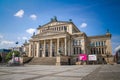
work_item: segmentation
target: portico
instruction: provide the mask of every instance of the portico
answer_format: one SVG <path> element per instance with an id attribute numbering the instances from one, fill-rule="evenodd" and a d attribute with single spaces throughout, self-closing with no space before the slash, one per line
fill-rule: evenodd
<path id="1" fill-rule="evenodd" d="M 29 47 L 30 52 L 29 50 L 29 56 L 38 57 L 57 57 L 55 56 L 59 55 L 59 50 L 62 52 L 60 53 L 66 56 L 68 55 L 67 50 L 67 38 L 65 37 L 61 37 L 59 38 L 45 39 L 41 40 L 43 39 L 40 40 L 31 42 L 32 44 L 33 45 L 35 46 L 30 46 Z"/>

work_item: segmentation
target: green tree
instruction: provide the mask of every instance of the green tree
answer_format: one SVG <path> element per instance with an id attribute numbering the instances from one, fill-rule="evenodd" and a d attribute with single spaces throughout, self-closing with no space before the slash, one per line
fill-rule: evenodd
<path id="1" fill-rule="evenodd" d="M 9 52 L 6 56 L 5 58 L 8 62 L 11 58 L 12 60 L 12 56 L 14 52 L 14 57 L 19 57 L 20 56 L 20 52 L 18 51 L 13 51 Z"/>

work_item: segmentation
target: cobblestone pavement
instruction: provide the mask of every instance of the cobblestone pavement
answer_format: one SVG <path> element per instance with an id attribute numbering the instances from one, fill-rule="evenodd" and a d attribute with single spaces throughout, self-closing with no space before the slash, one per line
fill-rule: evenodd
<path id="1" fill-rule="evenodd" d="M 74 66 L 76 65 L 72 66 L 52 66 L 36 65 L 24 65 L 26 66 L 14 67 L 0 67 L 0 80 L 80 80 L 85 76 L 86 76 L 94 71 L 101 66 L 99 65 L 82 65 Z"/>
<path id="2" fill-rule="evenodd" d="M 52 66 L 36 65 L 24 65 L 26 66 L 12 67 L 0 67 L 0 80 L 120 80 L 120 65 L 79 65 L 75 66 L 77 65 L 71 66 Z"/>
<path id="3" fill-rule="evenodd" d="M 83 77 L 82 80 L 120 80 L 120 64 L 115 64 L 117 65 L 104 65 L 99 68 L 98 68 L 94 71 L 88 75 Z"/>

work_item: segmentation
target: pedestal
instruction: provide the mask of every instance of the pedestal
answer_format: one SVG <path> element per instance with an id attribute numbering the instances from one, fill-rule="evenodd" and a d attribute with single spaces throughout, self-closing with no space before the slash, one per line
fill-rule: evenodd
<path id="1" fill-rule="evenodd" d="M 61 61 L 60 56 L 57 56 L 56 59 L 56 66 L 60 66 L 61 65 Z"/>

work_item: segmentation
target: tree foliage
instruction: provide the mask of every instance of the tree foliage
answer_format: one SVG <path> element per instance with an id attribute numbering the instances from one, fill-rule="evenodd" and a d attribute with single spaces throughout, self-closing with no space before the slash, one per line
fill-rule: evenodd
<path id="1" fill-rule="evenodd" d="M 13 51 L 9 52 L 6 56 L 5 58 L 8 62 L 11 58 L 12 59 L 13 54 L 14 52 L 14 57 L 19 57 L 20 56 L 20 52 L 18 51 Z"/>

